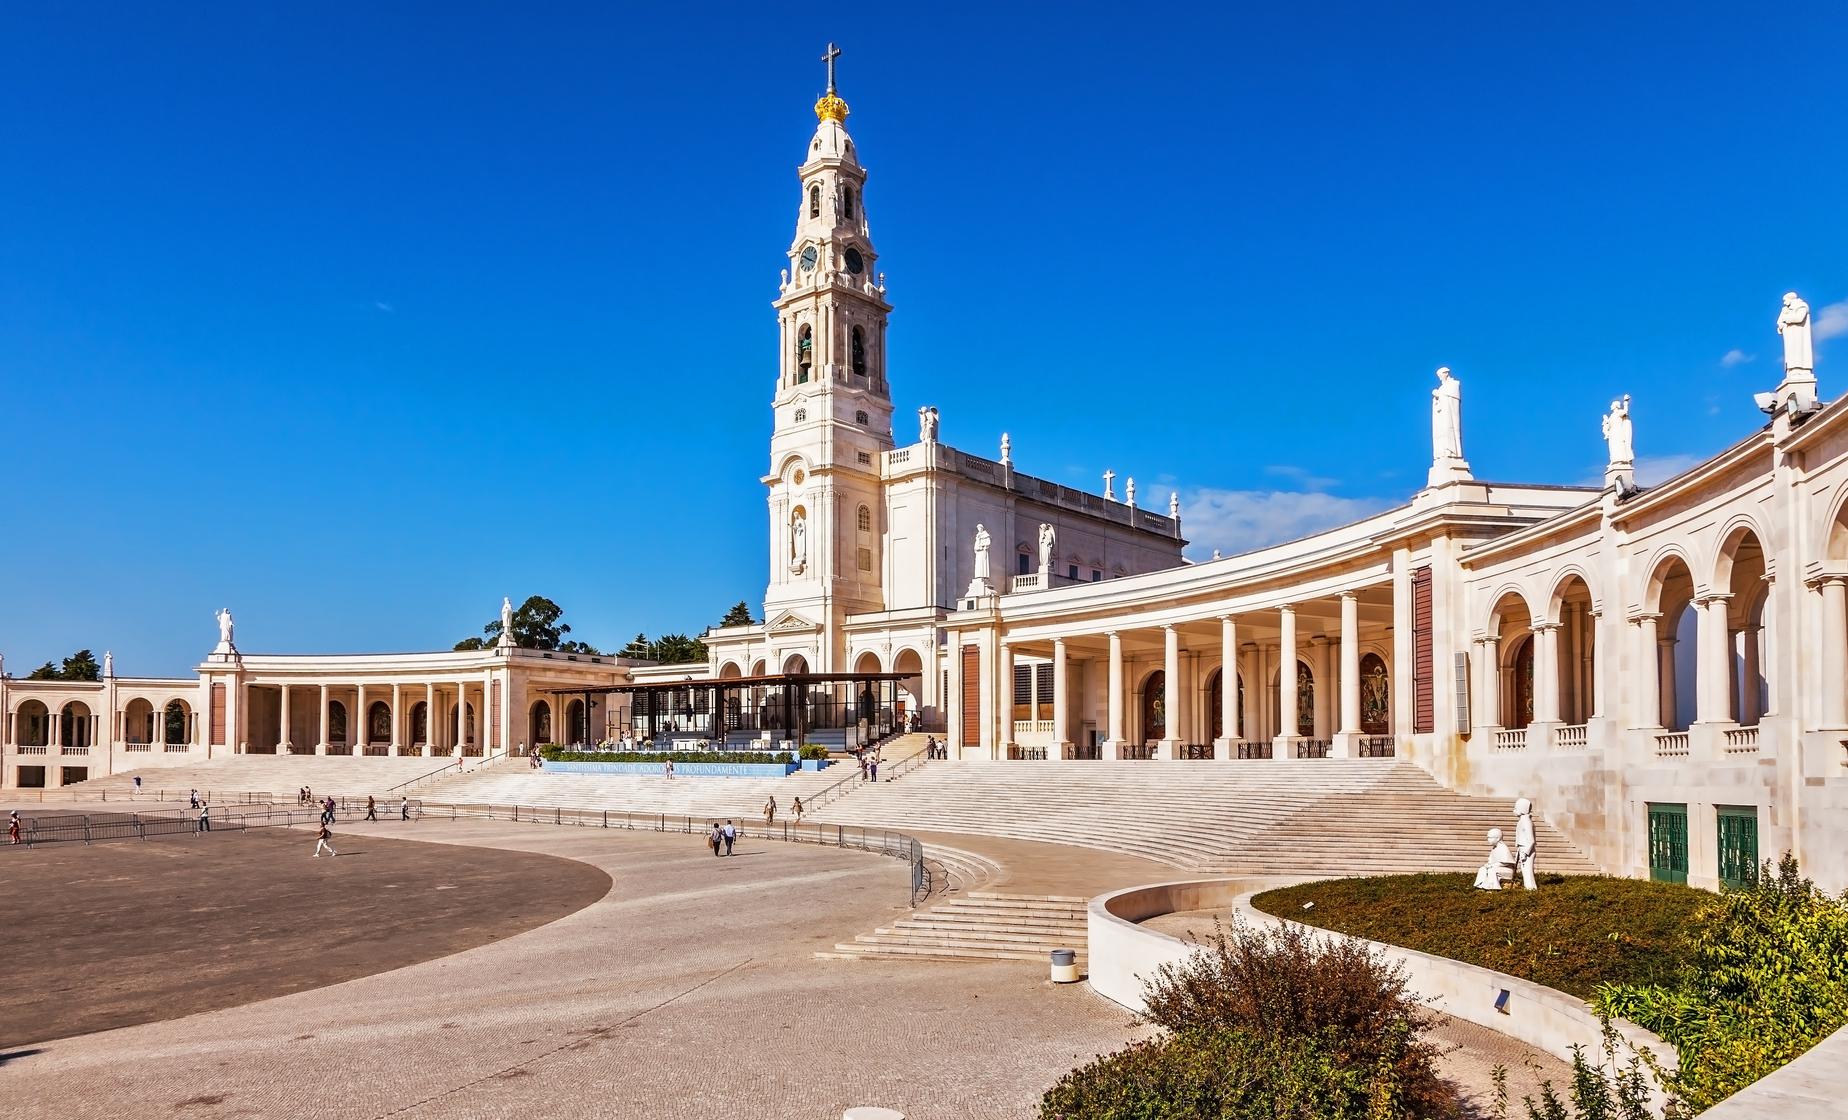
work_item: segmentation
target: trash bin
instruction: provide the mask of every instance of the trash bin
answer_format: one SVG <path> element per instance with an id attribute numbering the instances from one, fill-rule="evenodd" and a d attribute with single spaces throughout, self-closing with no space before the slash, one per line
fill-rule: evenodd
<path id="1" fill-rule="evenodd" d="M 1080 980 L 1079 969 L 1075 962 L 1075 951 L 1070 949 L 1055 949 L 1050 952 L 1050 977 L 1053 983 L 1074 983 Z"/>

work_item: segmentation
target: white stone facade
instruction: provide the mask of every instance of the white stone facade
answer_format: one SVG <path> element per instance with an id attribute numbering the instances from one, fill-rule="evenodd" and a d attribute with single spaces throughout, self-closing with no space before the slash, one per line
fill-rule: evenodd
<path id="1" fill-rule="evenodd" d="M 1463 458 L 1458 382 L 1440 379 L 1428 486 L 1401 507 L 1297 541 L 1187 565 L 1178 520 L 1016 472 L 1010 448 L 993 460 L 942 443 L 934 408 L 922 415 L 918 441 L 898 445 L 885 359 L 888 304 L 865 213 L 865 175 L 831 89 L 805 163 L 790 269 L 775 302 L 781 333 L 767 489 L 769 532 L 765 624 L 712 631 L 708 666 L 634 666 L 619 659 L 522 651 L 305 657 L 213 653 L 192 678 L 71 684 L 0 679 L 4 784 L 51 784 L 209 754 L 287 750 L 392 754 L 484 752 L 607 732 L 613 712 L 579 708 L 553 690 L 688 677 L 855 671 L 906 672 L 904 704 L 944 734 L 954 759 L 1019 759 L 1021 765 L 1085 765 L 1090 758 L 1196 758 L 1200 765 L 1313 766 L 1320 757 L 1398 756 L 1466 793 L 1533 798 L 1537 809 L 1612 873 L 1677 877 L 1708 887 L 1737 872 L 1747 834 L 1759 859 L 1790 850 L 1830 890 L 1848 886 L 1848 416 L 1848 404 L 1820 405 L 1813 368 L 1795 368 L 1758 402 L 1773 420 L 1705 463 L 1644 491 L 1631 480 L 1627 398 L 1605 420 L 1613 463 L 1602 489 L 1478 482 Z M 1806 306 L 1785 302 L 1786 351 L 1813 365 Z M 972 588 L 976 525 L 989 535 L 992 592 Z M 458 695 L 475 715 L 453 724 Z"/>

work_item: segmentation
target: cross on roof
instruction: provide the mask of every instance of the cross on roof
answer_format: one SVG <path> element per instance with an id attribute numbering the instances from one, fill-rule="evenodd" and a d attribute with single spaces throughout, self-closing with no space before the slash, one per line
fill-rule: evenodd
<path id="1" fill-rule="evenodd" d="M 828 79 L 827 92 L 831 94 L 835 93 L 835 61 L 842 53 L 836 45 L 830 42 L 822 58 L 828 68 Z"/>

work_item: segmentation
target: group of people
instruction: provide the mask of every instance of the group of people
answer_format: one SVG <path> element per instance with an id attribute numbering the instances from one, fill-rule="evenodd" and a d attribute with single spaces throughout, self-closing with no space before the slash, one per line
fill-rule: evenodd
<path id="1" fill-rule="evenodd" d="M 877 774 L 880 758 L 876 752 L 870 755 L 863 749 L 857 752 L 862 781 L 868 781 L 877 782 Z"/>
<path id="2" fill-rule="evenodd" d="M 722 826 L 716 822 L 711 823 L 707 839 L 708 845 L 715 856 L 730 856 L 737 836 L 737 831 L 732 820 L 727 820 Z"/>
<path id="3" fill-rule="evenodd" d="M 778 807 L 775 797 L 771 795 L 767 800 L 764 809 L 764 816 L 766 827 L 774 825 Z M 800 825 L 804 810 L 804 806 L 799 796 L 794 799 L 792 809 L 794 822 Z"/>
<path id="4" fill-rule="evenodd" d="M 948 760 L 948 747 L 947 742 L 941 742 L 934 736 L 929 736 L 926 743 L 926 759 L 931 760 L 943 759 Z"/>

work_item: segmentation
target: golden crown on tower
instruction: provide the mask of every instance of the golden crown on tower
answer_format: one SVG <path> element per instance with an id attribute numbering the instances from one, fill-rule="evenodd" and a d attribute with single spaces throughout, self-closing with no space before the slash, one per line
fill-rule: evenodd
<path id="1" fill-rule="evenodd" d="M 832 91 L 821 97 L 815 104 L 814 109 L 819 121 L 829 121 L 844 122 L 850 111 L 847 103 Z"/>

